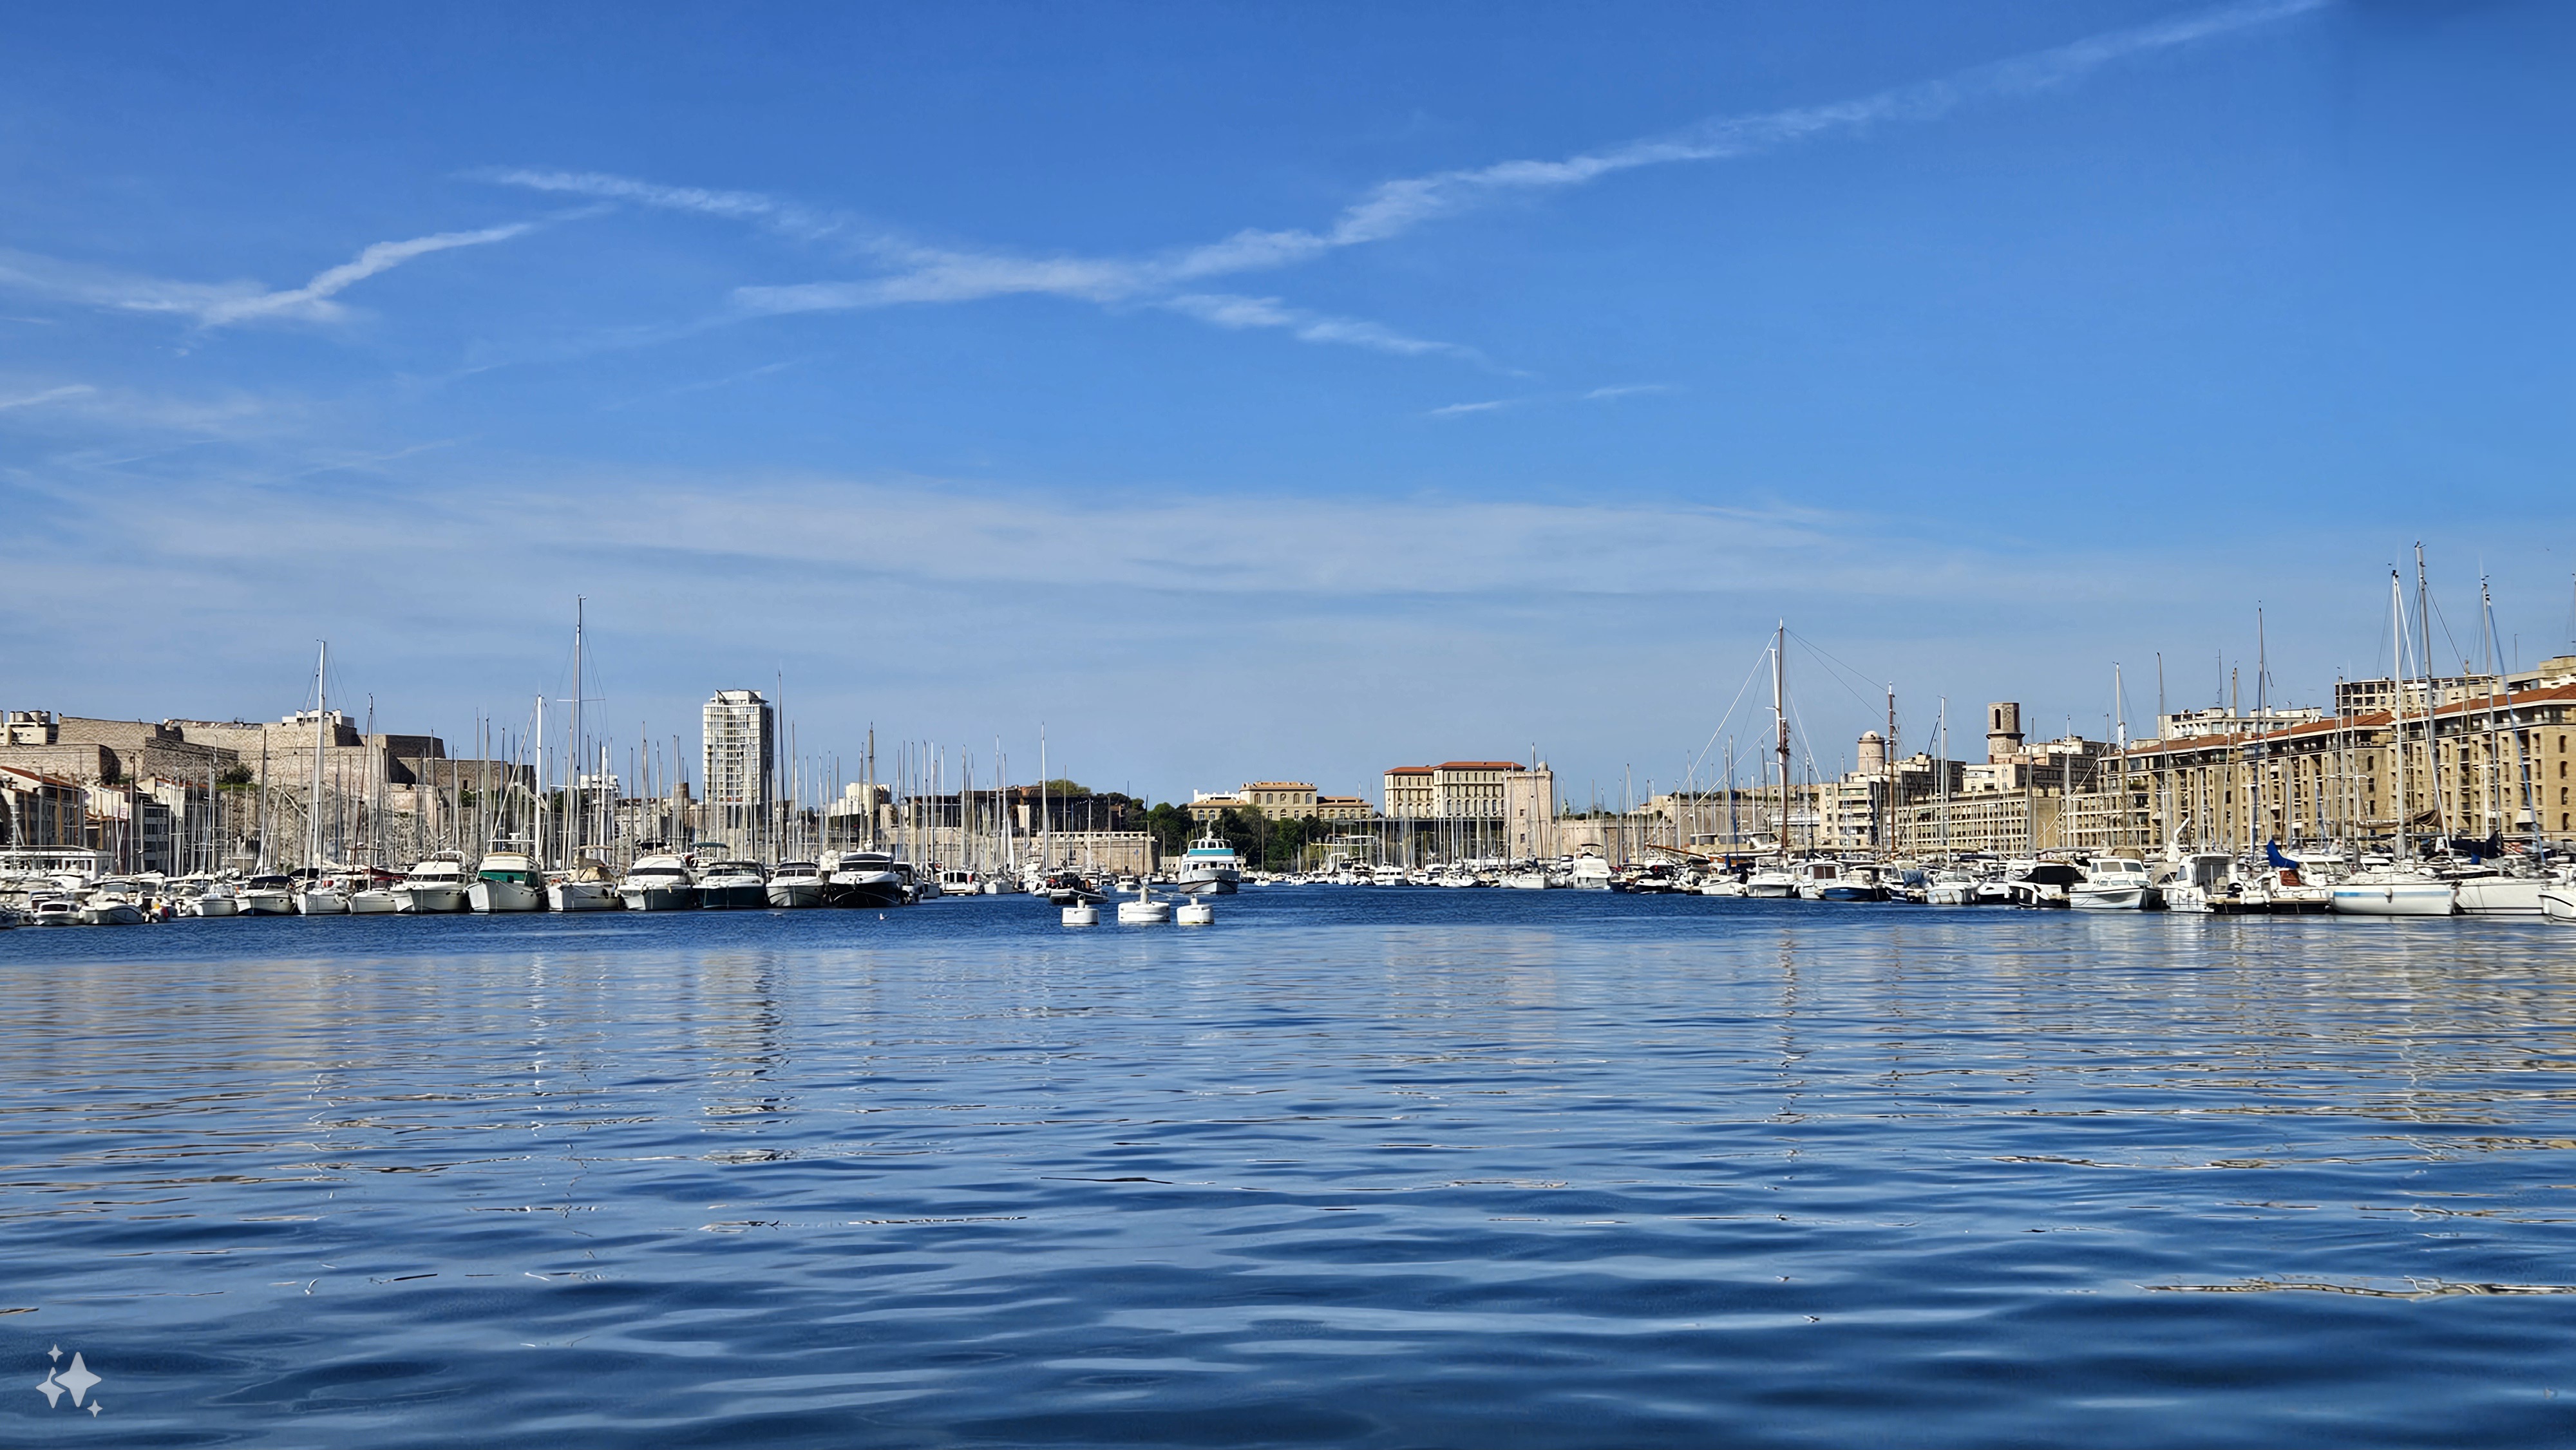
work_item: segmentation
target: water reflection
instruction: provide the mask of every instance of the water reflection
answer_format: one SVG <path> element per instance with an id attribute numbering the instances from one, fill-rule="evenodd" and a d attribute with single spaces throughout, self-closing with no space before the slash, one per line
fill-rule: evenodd
<path id="1" fill-rule="evenodd" d="M 114 1366 L 124 1435 L 339 1445 L 360 1438 L 801 1444 L 1173 1440 L 1185 1443 L 2352 1442 L 2556 1437 L 2571 1330 L 2539 1304 L 2575 1279 L 2565 953 L 2545 929 L 2354 930 L 2340 923 L 1856 909 L 1510 892 L 1311 892 L 1237 897 L 1213 931 L 1058 931 L 1041 902 L 963 901 L 900 914 L 187 923 L 141 931 L 13 933 L 9 1087 L 0 1127 L 0 1324 Z"/>

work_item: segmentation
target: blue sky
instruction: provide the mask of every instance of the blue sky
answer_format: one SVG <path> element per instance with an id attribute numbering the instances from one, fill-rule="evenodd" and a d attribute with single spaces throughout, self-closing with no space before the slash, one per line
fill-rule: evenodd
<path id="1" fill-rule="evenodd" d="M 689 732 L 709 690 L 784 679 L 804 753 L 853 756 L 867 726 L 1033 771 L 1039 721 L 1064 772 L 1161 796 L 1281 775 L 1370 792 L 1388 763 L 1542 752 L 1578 798 L 1629 771 L 1668 786 L 1703 749 L 1779 617 L 1800 636 L 1791 685 L 1828 770 L 1893 683 L 1913 742 L 1948 696 L 1962 752 L 1985 699 L 2022 699 L 2035 726 L 2104 731 L 2115 661 L 2145 722 L 2159 653 L 2175 698 L 2214 698 L 2223 661 L 2252 668 L 2260 605 L 2279 694 L 2321 700 L 2337 674 L 2385 672 L 2385 570 L 2423 539 L 2449 631 L 2473 651 L 2479 574 L 2523 663 L 2569 648 L 2571 428 L 2576 12 L 2542 3 L 2048 4 L 610 8 L 50 7 L 0 21 L 0 500 L 11 538 L 0 704 L 130 716 L 275 716 L 305 697 L 312 640 L 332 639 L 336 692 L 461 743 L 478 711 L 514 726 L 565 678 L 573 596 L 589 596 L 602 713 L 620 741 Z"/>

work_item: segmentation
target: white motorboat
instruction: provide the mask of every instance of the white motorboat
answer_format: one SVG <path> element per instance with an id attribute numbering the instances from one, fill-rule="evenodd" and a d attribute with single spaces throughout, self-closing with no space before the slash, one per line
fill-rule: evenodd
<path id="1" fill-rule="evenodd" d="M 1748 897 L 1768 899 L 1784 899 L 1797 896 L 1799 887 L 1798 877 L 1784 862 L 1769 862 L 1751 872 L 1744 881 L 1742 894 Z"/>
<path id="2" fill-rule="evenodd" d="M 765 890 L 767 905 L 779 909 L 819 907 L 823 904 L 825 881 L 817 865 L 811 862 L 789 862 L 779 864 L 770 873 Z"/>
<path id="3" fill-rule="evenodd" d="M 29 911 L 30 921 L 38 926 L 84 925 L 82 904 L 77 898 L 70 896 L 38 896 L 31 901 Z"/>
<path id="4" fill-rule="evenodd" d="M 702 909 L 768 909 L 765 877 L 757 862 L 739 860 L 713 862 L 700 871 L 697 882 L 697 904 Z"/>
<path id="5" fill-rule="evenodd" d="M 1925 904 L 1940 906 L 1964 906 L 1976 904 L 1976 894 L 1979 881 L 1973 873 L 1953 868 L 1934 871 L 1925 885 Z"/>
<path id="6" fill-rule="evenodd" d="M 2415 869 L 2393 866 L 2360 871 L 2332 886 L 2332 910 L 2337 914 L 2385 916 L 2452 916 L 2457 910 L 2456 883 Z"/>
<path id="7" fill-rule="evenodd" d="M 294 911 L 305 916 L 344 915 L 349 913 L 348 895 L 333 879 L 307 878 L 293 893 Z"/>
<path id="8" fill-rule="evenodd" d="M 820 866 L 825 884 L 823 899 L 825 905 L 852 908 L 882 908 L 909 905 L 914 901 L 910 863 L 896 861 L 887 853 L 876 851 L 826 852 Z"/>
<path id="9" fill-rule="evenodd" d="M 2576 925 L 2576 883 L 2563 879 L 2554 883 L 2540 894 L 2540 903 L 2544 918 L 2552 923 L 2564 925 Z"/>
<path id="10" fill-rule="evenodd" d="M 1608 890 L 1613 886 L 1614 873 L 1610 863 L 1600 855 L 1587 850 L 1578 854 L 1572 863 L 1571 883 L 1574 889 Z"/>
<path id="11" fill-rule="evenodd" d="M 976 871 L 966 868 L 942 868 L 936 875 L 941 896 L 976 896 L 996 894 Z"/>
<path id="12" fill-rule="evenodd" d="M 237 916 L 240 905 L 232 887 L 221 879 L 190 882 L 183 890 L 180 906 L 182 913 L 201 918 L 221 918 Z"/>
<path id="13" fill-rule="evenodd" d="M 2234 857 L 2224 852 L 2201 851 L 2182 856 L 2176 863 L 2175 873 L 2160 886 L 2168 909 L 2180 913 L 2208 913 L 2231 907 L 2242 895 L 2242 884 L 2236 880 Z"/>
<path id="14" fill-rule="evenodd" d="M 1543 868 L 1533 864 L 1508 871 L 1500 878 L 1500 885 L 1508 889 L 1537 890 L 1547 889 L 1549 885 L 1547 874 Z"/>
<path id="15" fill-rule="evenodd" d="M 250 877 L 236 893 L 238 914 L 248 916 L 283 916 L 296 914 L 294 882 L 286 875 L 261 875 Z"/>
<path id="16" fill-rule="evenodd" d="M 2546 876 L 2492 874 L 2459 878 L 2455 882 L 2457 908 L 2462 915 L 2499 916 L 2537 916 L 2543 914 L 2543 895 L 2553 889 L 2566 890 L 2564 885 Z"/>
<path id="17" fill-rule="evenodd" d="M 1174 878 L 1174 889 L 1188 895 L 1236 894 L 1242 877 L 1242 861 L 1232 846 L 1211 829 L 1193 841 L 1184 854 Z"/>
<path id="18" fill-rule="evenodd" d="M 549 878 L 546 890 L 547 908 L 559 912 L 588 912 L 618 910 L 623 907 L 616 880 L 596 856 L 584 856 L 567 871 Z"/>
<path id="19" fill-rule="evenodd" d="M 399 912 L 406 914 L 440 914 L 462 912 L 468 909 L 467 895 L 469 880 L 464 856 L 459 852 L 438 852 L 417 862 L 403 879 L 390 888 Z"/>
<path id="20" fill-rule="evenodd" d="M 697 886 L 683 860 L 678 856 L 662 854 L 641 857 L 631 864 L 626 874 L 617 884 L 617 892 L 627 910 L 646 911 L 685 910 L 698 905 Z"/>
<path id="21" fill-rule="evenodd" d="M 103 881 L 80 901 L 80 923 L 90 925 L 125 925 L 142 924 L 148 919 L 140 892 L 132 882 L 121 880 Z"/>
<path id="22" fill-rule="evenodd" d="M 369 872 L 342 884 L 348 912 L 353 915 L 372 914 L 397 914 L 401 902 L 391 888 L 392 883 L 379 884 L 373 873 Z"/>
<path id="23" fill-rule="evenodd" d="M 477 864 L 475 876 L 466 890 L 469 909 L 478 914 L 534 912 L 546 910 L 545 880 L 528 846 L 521 841 L 497 841 Z"/>
<path id="24" fill-rule="evenodd" d="M 2064 908 L 2070 906 L 2072 889 L 2082 880 L 2082 873 L 2070 863 L 2055 861 L 2023 861 L 2009 864 L 2003 882 L 2012 904 L 2025 907 L 2044 908 Z"/>
<path id="25" fill-rule="evenodd" d="M 2142 910 L 2148 906 L 2153 888 L 2152 878 L 2142 861 L 2122 858 L 2101 858 L 2093 861 L 2080 880 L 2068 889 L 2068 906 L 2081 910 Z"/>

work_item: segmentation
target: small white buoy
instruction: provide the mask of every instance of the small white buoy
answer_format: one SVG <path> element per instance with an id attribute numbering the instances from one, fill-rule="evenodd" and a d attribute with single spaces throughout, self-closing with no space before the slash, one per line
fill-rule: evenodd
<path id="1" fill-rule="evenodd" d="M 1183 925 L 1199 925 L 1212 924 L 1214 917 L 1213 906 L 1203 901 L 1192 900 L 1179 903 L 1174 918 L 1175 923 Z"/>
<path id="2" fill-rule="evenodd" d="M 1066 926 L 1087 926 L 1096 925 L 1098 921 L 1098 912 L 1096 906 L 1089 904 L 1078 904 L 1061 908 L 1062 924 Z"/>

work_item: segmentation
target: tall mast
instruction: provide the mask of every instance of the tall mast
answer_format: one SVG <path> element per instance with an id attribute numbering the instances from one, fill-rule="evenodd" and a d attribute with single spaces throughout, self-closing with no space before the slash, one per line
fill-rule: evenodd
<path id="1" fill-rule="evenodd" d="M 2127 727 L 2124 690 L 2121 666 L 2115 660 L 2114 673 L 2114 734 L 2118 765 L 2117 786 L 2121 808 L 2116 814 L 2116 819 L 2127 820 L 2127 777 L 2129 766 Z M 2106 841 L 2106 846 L 2114 844 Z"/>
<path id="2" fill-rule="evenodd" d="M 320 644 L 317 665 L 316 747 L 307 814 L 308 834 L 306 866 L 317 869 L 320 864 L 320 809 L 324 759 L 324 733 L 327 717 L 327 640 Z"/>
<path id="3" fill-rule="evenodd" d="M 1776 626 L 1774 644 L 1772 648 L 1775 728 L 1775 750 L 1780 788 L 1780 846 L 1785 850 L 1788 844 L 1790 817 L 1789 797 L 1790 737 L 1784 710 L 1785 685 L 1783 651 L 1785 640 L 1785 619 Z"/>
<path id="4" fill-rule="evenodd" d="M 2268 822 L 2265 816 L 2269 750 L 2268 727 L 2268 661 L 2263 608 L 2258 603 L 2258 654 L 2257 703 L 2255 728 L 2259 744 L 2255 763 L 2253 787 L 2253 818 L 2249 823 L 2249 851 L 2265 833 Z"/>
<path id="5" fill-rule="evenodd" d="M 2407 763 L 2403 727 L 2404 645 L 2402 581 L 2398 571 L 2392 568 L 2392 646 L 2396 677 L 2392 713 L 2392 735 L 2395 757 L 2395 861 L 2401 863 L 2406 859 L 2407 797 Z"/>
<path id="6" fill-rule="evenodd" d="M 567 760 L 570 766 L 566 804 L 567 827 L 565 845 L 565 864 L 569 866 L 587 836 L 585 814 L 580 808 L 580 778 L 584 752 L 581 739 L 582 677 L 586 600 L 577 594 L 575 646 L 571 711 L 567 729 Z"/>
<path id="7" fill-rule="evenodd" d="M 2419 666 L 2426 689 L 2424 733 L 2428 759 L 2428 773 L 2434 798 L 2437 834 L 2448 835 L 2450 828 L 2449 814 L 2437 737 L 2436 720 L 2437 713 L 2429 629 L 2429 584 L 2421 541 L 2415 547 L 2418 582 L 2418 625 L 2422 646 L 2419 656 Z"/>

